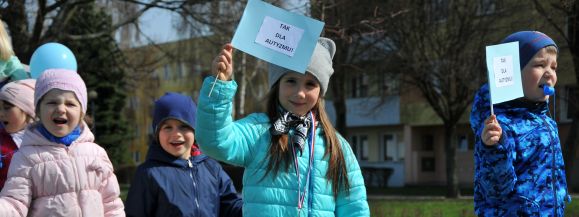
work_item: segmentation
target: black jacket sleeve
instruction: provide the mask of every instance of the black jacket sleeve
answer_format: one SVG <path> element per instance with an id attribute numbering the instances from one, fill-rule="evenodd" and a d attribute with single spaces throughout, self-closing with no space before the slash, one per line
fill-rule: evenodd
<path id="1" fill-rule="evenodd" d="M 220 217 L 242 217 L 242 208 L 243 202 L 240 196 L 238 195 L 231 179 L 225 171 L 221 168 L 219 173 L 220 183 Z"/>

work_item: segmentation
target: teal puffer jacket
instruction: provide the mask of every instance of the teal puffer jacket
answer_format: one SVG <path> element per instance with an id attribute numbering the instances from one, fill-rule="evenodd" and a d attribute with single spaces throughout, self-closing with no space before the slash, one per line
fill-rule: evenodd
<path id="1" fill-rule="evenodd" d="M 238 87 L 235 81 L 217 81 L 210 97 L 208 95 L 215 77 L 207 77 L 204 82 L 199 97 L 196 128 L 196 138 L 203 152 L 219 160 L 232 164 L 245 167 L 245 172 L 243 178 L 243 217 L 284 216 L 298 216 L 298 183 L 294 165 L 290 166 L 289 172 L 280 171 L 275 177 L 271 173 L 264 177 L 267 166 L 266 155 L 270 145 L 270 125 L 268 117 L 264 113 L 254 114 L 234 122 L 232 118 L 232 100 Z M 357 161 L 348 143 L 343 138 L 339 136 L 347 165 L 348 176 L 350 183 L 349 196 L 342 190 L 336 200 L 333 195 L 331 185 L 325 177 L 328 167 L 328 159 L 324 157 L 325 147 L 322 129 L 319 126 L 316 130 L 312 178 L 299 216 L 325 217 L 338 216 L 369 216 L 369 211 L 363 177 Z M 304 149 L 303 154 L 298 158 L 302 193 L 306 179 L 310 153 L 308 149 Z"/>

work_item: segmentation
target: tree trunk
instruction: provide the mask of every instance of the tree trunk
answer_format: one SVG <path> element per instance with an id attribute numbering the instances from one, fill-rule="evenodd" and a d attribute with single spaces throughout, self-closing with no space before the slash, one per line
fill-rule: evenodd
<path id="1" fill-rule="evenodd" d="M 30 49 L 37 47 L 38 42 L 33 42 L 29 41 L 28 28 L 28 21 L 26 16 L 25 7 L 25 1 L 10 1 L 9 6 L 2 10 L 6 10 L 6 16 L 2 16 L 2 18 L 6 23 L 10 32 L 12 43 L 13 48 L 16 55 L 22 63 L 28 64 L 34 49 Z"/>
<path id="2" fill-rule="evenodd" d="M 241 71 L 239 80 L 238 80 L 240 84 L 239 87 L 238 102 L 237 106 L 238 108 L 235 116 L 237 120 L 238 119 L 243 118 L 245 115 L 245 100 L 247 85 L 247 73 L 246 54 L 242 52 L 241 57 Z"/>
<path id="3" fill-rule="evenodd" d="M 577 152 L 577 143 L 579 143 L 579 137 L 576 136 L 579 134 L 579 109 L 576 109 L 576 111 L 567 111 L 569 112 L 573 112 L 572 121 L 570 129 L 568 132 L 564 145 L 563 150 L 567 184 L 570 185 L 572 177 L 573 167 L 575 156 Z M 576 84 L 579 84 L 579 20 L 577 16 L 568 16 L 568 25 L 567 23 L 569 49 L 572 55 L 575 72 Z M 578 108 L 578 102 L 575 100 L 579 99 L 579 89 L 574 90 L 574 96 L 568 96 L 568 103 L 576 103 L 574 108 Z M 579 7 L 578 3 L 574 3 L 573 10 L 574 14 L 579 14 Z"/>
<path id="4" fill-rule="evenodd" d="M 572 180 L 573 166 L 575 156 L 577 151 L 576 144 L 579 143 L 579 137 L 576 136 L 579 132 L 579 118 L 579 112 L 575 112 L 573 116 L 573 120 L 568 134 L 567 135 L 564 146 L 563 151 L 565 165 L 566 177 L 567 184 L 570 185 Z M 572 188 L 567 188 L 571 191 L 572 191 Z"/>
<path id="5" fill-rule="evenodd" d="M 336 123 L 335 127 L 337 131 L 341 133 L 345 138 L 348 138 L 347 132 L 346 119 L 347 110 L 346 105 L 346 95 L 343 87 L 345 87 L 345 73 L 342 71 L 344 67 L 339 67 L 339 70 L 333 76 L 331 82 L 333 82 L 334 88 L 332 88 L 333 98 L 333 104 L 335 109 L 336 115 Z"/>
<path id="6" fill-rule="evenodd" d="M 445 147 L 446 159 L 446 165 L 447 187 L 447 192 L 446 194 L 447 198 L 457 198 L 460 194 L 458 186 L 458 180 L 456 170 L 456 146 L 457 148 L 455 136 L 456 130 L 456 124 L 451 124 L 445 123 L 444 136 Z"/>

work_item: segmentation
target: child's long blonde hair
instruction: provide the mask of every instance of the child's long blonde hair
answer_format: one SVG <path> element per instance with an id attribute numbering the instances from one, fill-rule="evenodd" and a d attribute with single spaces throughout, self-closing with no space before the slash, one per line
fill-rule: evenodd
<path id="1" fill-rule="evenodd" d="M 347 167 L 342 148 L 335 129 L 333 127 L 325 111 L 323 100 L 320 92 L 318 99 L 312 110 L 316 115 L 316 119 L 319 120 L 319 125 L 323 130 L 326 147 L 324 158 L 328 157 L 329 162 L 326 177 L 327 181 L 331 183 L 334 196 L 336 199 L 342 189 L 348 194 L 350 186 L 347 171 Z M 271 135 L 271 144 L 269 148 L 268 154 L 266 175 L 271 172 L 276 176 L 280 169 L 287 172 L 292 161 L 292 150 L 288 144 L 288 135 Z M 278 98 L 280 85 L 278 80 L 272 87 L 268 97 L 267 108 L 267 114 L 272 125 L 279 116 L 278 103 Z"/>
<path id="2" fill-rule="evenodd" d="M 14 53 L 11 42 L 7 33 L 4 21 L 0 20 L 0 59 L 4 61 L 7 61 L 10 57 L 14 55 Z"/>

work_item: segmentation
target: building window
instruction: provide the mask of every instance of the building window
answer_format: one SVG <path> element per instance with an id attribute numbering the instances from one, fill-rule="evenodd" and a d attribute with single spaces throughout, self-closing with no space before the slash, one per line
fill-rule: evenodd
<path id="1" fill-rule="evenodd" d="M 457 138 L 457 143 L 458 141 L 457 147 L 457 151 L 463 152 L 474 149 L 474 137 L 472 134 L 468 134 L 466 135 L 458 135 Z"/>
<path id="2" fill-rule="evenodd" d="M 178 78 L 183 78 L 184 76 L 184 63 L 180 62 L 178 62 L 177 65 L 177 70 Z"/>
<path id="3" fill-rule="evenodd" d="M 569 121 L 573 119 L 573 116 L 579 107 L 579 100 L 575 97 L 579 88 L 571 86 L 566 87 L 566 98 L 567 96 L 566 105 L 567 103 L 566 110 L 566 114 L 564 118 L 565 118 Z"/>
<path id="4" fill-rule="evenodd" d="M 465 135 L 459 135 L 457 138 L 457 142 L 458 142 L 457 146 L 457 150 L 461 152 L 469 151 L 468 150 L 468 143 L 467 136 Z"/>
<path id="5" fill-rule="evenodd" d="M 164 80 L 169 80 L 170 78 L 170 68 L 169 64 L 165 64 L 164 67 Z"/>
<path id="6" fill-rule="evenodd" d="M 422 138 L 421 150 L 424 151 L 434 151 L 434 136 L 430 134 L 425 134 L 427 135 L 423 135 Z"/>
<path id="7" fill-rule="evenodd" d="M 359 75 L 355 75 L 353 79 L 351 80 L 352 84 L 351 95 L 350 97 L 355 98 L 365 97 L 368 96 L 368 91 L 369 87 L 368 83 L 369 80 L 368 75 L 364 74 L 357 74 Z"/>
<path id="8" fill-rule="evenodd" d="M 421 171 L 424 172 L 434 172 L 435 170 L 435 158 L 433 157 L 422 157 L 421 160 Z"/>
<path id="9" fill-rule="evenodd" d="M 134 153 L 133 151 L 133 158 L 134 162 L 135 162 L 137 163 L 141 161 L 140 157 L 140 153 L 139 151 L 135 151 Z"/>
<path id="10" fill-rule="evenodd" d="M 380 92 L 384 95 L 398 95 L 399 93 L 399 86 L 397 78 L 396 78 L 388 73 L 382 73 L 384 74 L 380 75 L 381 78 L 377 80 L 379 84 L 378 84 L 380 88 Z"/>
<path id="11" fill-rule="evenodd" d="M 196 75 L 200 75 L 202 71 L 202 66 L 199 64 L 195 63 L 193 64 L 192 73 Z"/>
<path id="12" fill-rule="evenodd" d="M 140 137 L 141 134 L 140 129 L 140 125 L 134 125 L 135 135 L 136 137 Z"/>
<path id="13" fill-rule="evenodd" d="M 129 107 L 132 109 L 138 109 L 140 106 L 140 99 L 136 96 L 132 96 L 131 98 L 130 96 L 130 100 L 129 104 L 130 103 Z"/>
<path id="14" fill-rule="evenodd" d="M 365 135 L 355 135 L 351 137 L 350 141 L 352 148 L 352 149 L 358 160 L 362 160 L 364 161 L 368 160 L 369 151 L 368 148 L 368 137 Z"/>
<path id="15" fill-rule="evenodd" d="M 404 148 L 403 144 L 398 143 L 396 139 L 395 135 L 389 134 L 385 134 L 387 135 L 383 135 L 381 149 L 381 160 L 386 161 L 400 161 L 404 159 Z"/>

